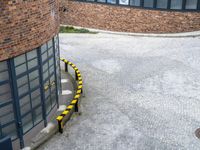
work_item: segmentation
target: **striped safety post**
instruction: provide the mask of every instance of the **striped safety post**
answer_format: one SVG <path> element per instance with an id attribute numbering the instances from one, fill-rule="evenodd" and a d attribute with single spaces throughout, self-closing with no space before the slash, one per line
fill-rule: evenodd
<path id="1" fill-rule="evenodd" d="M 63 121 L 64 117 L 68 115 L 71 111 L 78 112 L 79 110 L 78 104 L 80 97 L 81 99 L 81 95 L 83 92 L 83 83 L 81 74 L 78 68 L 71 62 L 66 60 L 66 59 L 63 58 L 59 59 L 65 63 L 65 72 L 68 72 L 68 66 L 70 66 L 74 69 L 75 73 L 75 78 L 77 82 L 77 90 L 75 95 L 73 99 L 71 100 L 70 105 L 68 105 L 66 109 L 58 116 L 57 117 L 56 119 L 58 123 L 58 129 L 60 133 L 63 133 Z"/>

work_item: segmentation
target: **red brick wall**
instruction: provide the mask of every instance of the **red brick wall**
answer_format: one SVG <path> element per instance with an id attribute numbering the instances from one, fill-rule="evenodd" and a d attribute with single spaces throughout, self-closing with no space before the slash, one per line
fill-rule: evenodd
<path id="1" fill-rule="evenodd" d="M 139 9 L 127 7 L 117 6 L 113 6 L 104 4 L 100 4 L 81 2 L 77 2 L 72 0 L 66 1 L 68 0 L 60 0 L 61 2 L 60 7 L 66 7 L 67 11 L 61 13 L 61 23 L 66 24 L 85 27 L 101 29 L 105 30 L 118 31 L 128 32 L 151 33 L 171 33 L 180 32 L 193 31 L 200 30 L 200 13 L 188 12 L 183 12 L 161 11 L 155 10 Z"/>
<path id="2" fill-rule="evenodd" d="M 4 0 L 0 0 L 0 61 L 19 55 L 27 51 L 29 51 L 41 45 L 53 37 L 58 32 L 59 26 L 59 4 L 58 0 Z"/>

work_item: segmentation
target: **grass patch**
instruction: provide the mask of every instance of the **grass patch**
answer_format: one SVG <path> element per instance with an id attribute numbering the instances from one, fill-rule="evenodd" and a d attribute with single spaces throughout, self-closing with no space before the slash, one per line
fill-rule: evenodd
<path id="1" fill-rule="evenodd" d="M 87 29 L 82 28 L 78 29 L 71 26 L 61 26 L 60 29 L 60 31 L 58 32 L 63 33 L 84 33 L 97 34 L 97 32 L 92 32 Z"/>

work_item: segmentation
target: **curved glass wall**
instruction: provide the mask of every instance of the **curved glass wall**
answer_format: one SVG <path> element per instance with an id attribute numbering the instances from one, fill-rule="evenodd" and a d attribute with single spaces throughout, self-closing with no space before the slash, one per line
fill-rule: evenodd
<path id="1" fill-rule="evenodd" d="M 50 113 L 58 104 L 58 96 L 60 88 L 60 77 L 59 44 L 59 40 L 57 35 L 55 37 L 40 47 L 24 54 L 0 63 L 0 139 L 6 136 L 10 136 L 12 140 L 19 138 L 21 143 L 23 143 L 23 135 L 30 131 L 34 127 L 41 122 L 44 121 L 44 125 L 46 125 L 46 118 Z M 23 144 L 20 146 L 23 147 Z"/>
<path id="2" fill-rule="evenodd" d="M 171 10 L 188 11 L 200 11 L 200 0 L 77 0 L 80 1 L 86 1 L 91 2 L 104 3 L 118 5 L 130 6 L 137 7 L 148 8 L 153 9 L 166 10 Z"/>

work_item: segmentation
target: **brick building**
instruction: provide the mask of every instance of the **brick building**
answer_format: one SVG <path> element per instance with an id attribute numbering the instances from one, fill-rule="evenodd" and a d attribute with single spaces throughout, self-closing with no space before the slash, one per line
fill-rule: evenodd
<path id="1" fill-rule="evenodd" d="M 13 149 L 20 149 L 29 144 L 31 138 L 37 134 L 40 130 L 46 126 L 51 117 L 57 109 L 58 103 L 58 96 L 60 87 L 59 52 L 59 41 L 58 37 L 59 25 L 59 7 L 58 0 L 0 0 L 0 149 L 8 149 L 2 146 L 4 143 L 12 141 Z M 5 144 L 4 146 L 9 146 L 9 144 Z"/>
<path id="2" fill-rule="evenodd" d="M 101 29 L 105 30 L 129 32 L 148 33 L 171 33 L 182 32 L 195 31 L 200 29 L 200 0 L 60 0 L 61 2 L 60 7 L 62 8 L 61 17 L 61 23 L 66 24 L 85 27 Z"/>

